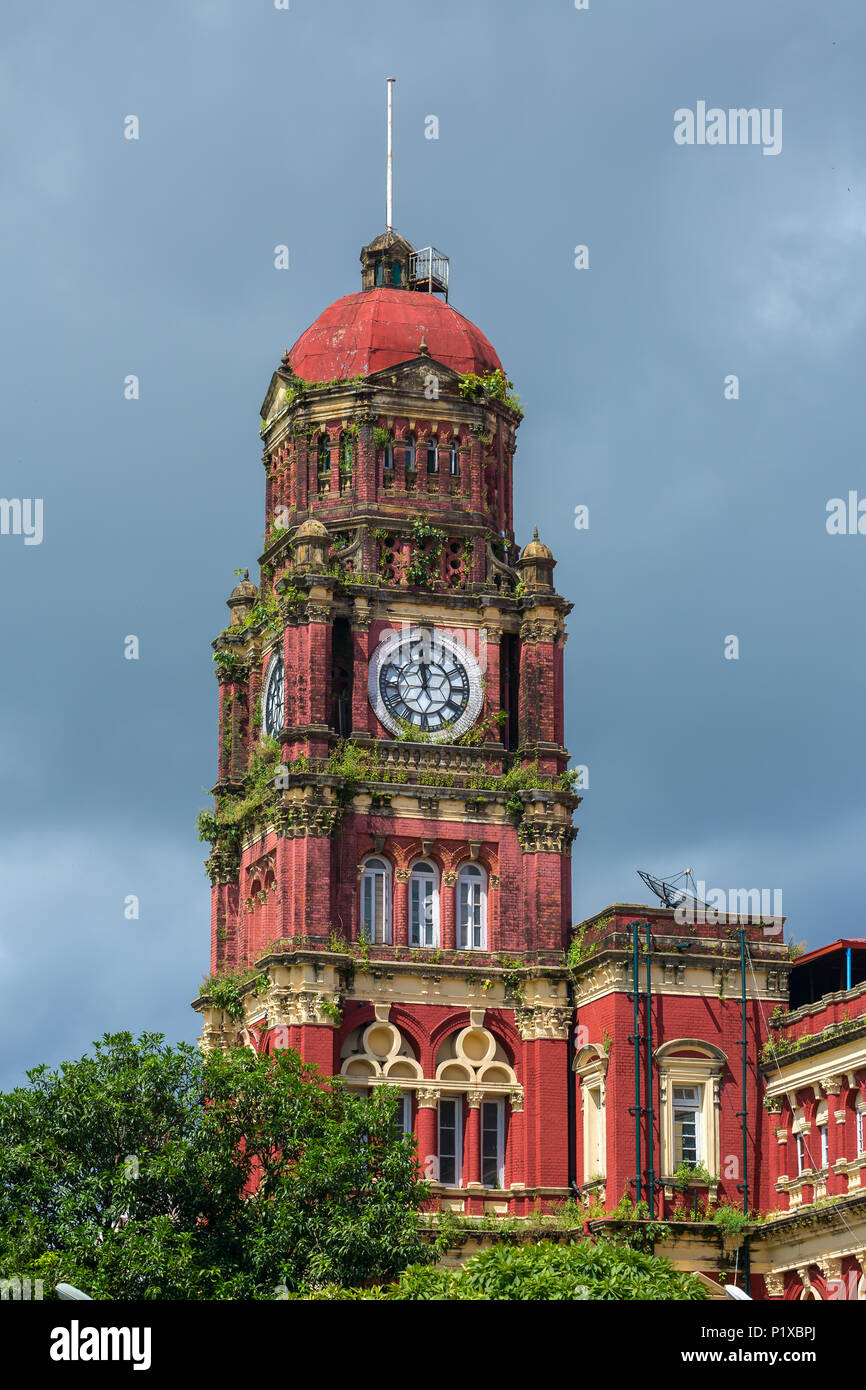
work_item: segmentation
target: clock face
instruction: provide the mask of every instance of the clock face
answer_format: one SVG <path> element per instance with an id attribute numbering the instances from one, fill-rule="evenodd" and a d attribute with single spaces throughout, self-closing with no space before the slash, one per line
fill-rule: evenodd
<path id="1" fill-rule="evenodd" d="M 477 661 L 459 641 L 429 628 L 408 627 L 401 633 L 391 632 L 380 644 L 371 663 L 369 694 L 380 721 L 392 732 L 400 733 L 410 726 L 422 734 L 440 741 L 458 737 L 474 722 L 480 711 L 482 698 L 480 672 Z"/>
<path id="2" fill-rule="evenodd" d="M 284 678 L 284 667 L 282 654 L 278 653 L 272 660 L 266 677 L 264 697 L 264 717 L 265 733 L 270 737 L 275 737 L 283 727 L 285 703 Z"/>

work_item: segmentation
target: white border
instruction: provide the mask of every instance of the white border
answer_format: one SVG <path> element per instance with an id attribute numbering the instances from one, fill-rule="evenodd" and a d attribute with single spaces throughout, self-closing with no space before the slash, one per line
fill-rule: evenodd
<path id="1" fill-rule="evenodd" d="M 283 657 L 282 646 L 278 645 L 272 652 L 266 667 L 260 699 L 262 726 L 263 736 L 275 738 L 279 736 L 279 730 L 273 733 L 267 729 L 267 697 L 273 669 L 279 659 Z M 285 728 L 286 710 L 286 683 L 285 662 L 283 659 L 283 723 L 281 728 Z"/>
<path id="2" fill-rule="evenodd" d="M 397 648 L 414 639 L 415 635 L 426 629 L 431 632 L 433 645 L 439 644 L 465 667 L 469 683 L 468 706 L 454 723 L 420 741 L 437 743 L 454 742 L 476 722 L 483 705 L 482 673 L 477 659 L 461 642 L 443 630 L 424 623 L 406 623 L 400 631 L 391 629 L 384 634 L 370 660 L 368 672 L 368 699 L 380 723 L 392 733 L 401 733 L 401 725 L 391 714 L 382 698 L 379 686 L 380 672 Z"/>

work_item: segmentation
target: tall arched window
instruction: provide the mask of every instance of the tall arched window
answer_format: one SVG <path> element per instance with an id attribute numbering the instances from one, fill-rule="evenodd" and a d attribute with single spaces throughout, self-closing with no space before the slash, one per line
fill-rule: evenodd
<path id="1" fill-rule="evenodd" d="M 458 447 L 456 439 L 452 439 L 449 450 L 449 472 L 452 477 L 459 476 L 460 472 L 459 464 Z"/>
<path id="2" fill-rule="evenodd" d="M 370 857 L 363 862 L 361 880 L 360 924 L 361 938 L 373 944 L 391 944 L 391 870 L 388 861 L 378 857 Z"/>
<path id="3" fill-rule="evenodd" d="M 487 949 L 487 932 L 486 911 L 487 907 L 486 874 L 477 864 L 471 863 L 463 866 L 458 874 L 457 887 L 457 949 Z"/>
<path id="4" fill-rule="evenodd" d="M 429 947 L 439 945 L 439 904 L 438 873 L 435 865 L 427 861 L 419 861 L 412 866 L 409 883 L 409 946 Z"/>
<path id="5" fill-rule="evenodd" d="M 427 460 L 427 474 L 435 474 L 438 470 L 438 444 L 435 439 L 431 439 L 428 443 L 426 452 Z"/>
<path id="6" fill-rule="evenodd" d="M 330 477 L 330 440 L 327 433 L 319 434 L 317 446 L 317 471 L 321 479 Z"/>
<path id="7" fill-rule="evenodd" d="M 389 439 L 383 446 L 383 452 L 382 456 L 383 464 L 383 471 L 386 473 L 392 473 L 394 469 L 394 454 L 392 441 Z"/>
<path id="8" fill-rule="evenodd" d="M 416 447 L 414 435 L 409 435 L 405 444 L 405 469 L 413 472 L 416 468 Z"/>

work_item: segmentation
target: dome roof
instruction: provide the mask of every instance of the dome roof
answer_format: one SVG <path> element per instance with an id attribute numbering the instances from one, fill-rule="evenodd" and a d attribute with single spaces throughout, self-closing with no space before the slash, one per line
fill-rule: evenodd
<path id="1" fill-rule="evenodd" d="M 460 373 L 485 374 L 502 367 L 498 357 L 489 341 L 474 324 L 431 294 L 388 287 L 377 287 L 341 297 L 328 307 L 300 337 L 288 352 L 288 363 L 295 375 L 309 381 L 327 381 L 361 375 L 365 376 L 419 356 L 419 345 L 424 337 L 430 357 Z"/>
<path id="2" fill-rule="evenodd" d="M 309 537 L 330 538 L 327 528 L 316 518 L 310 518 L 303 523 L 295 533 L 295 540 Z"/>
<path id="3" fill-rule="evenodd" d="M 521 555 L 521 560 L 534 560 L 553 561 L 553 556 L 552 552 L 545 544 L 539 540 L 537 527 L 534 528 L 533 538 L 524 549 Z"/>
<path id="4" fill-rule="evenodd" d="M 228 602 L 238 602 L 255 601 L 257 594 L 257 588 L 249 579 L 248 569 L 244 571 L 244 576 L 233 589 Z"/>

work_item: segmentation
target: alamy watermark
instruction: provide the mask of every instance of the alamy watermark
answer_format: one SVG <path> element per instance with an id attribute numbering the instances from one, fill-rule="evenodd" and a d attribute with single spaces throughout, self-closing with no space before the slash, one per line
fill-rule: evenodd
<path id="1" fill-rule="evenodd" d="M 779 935 L 783 929 L 782 889 L 707 889 L 704 881 L 698 880 L 696 887 L 696 898 L 687 897 L 674 909 L 674 920 L 680 925 L 692 924 L 715 925 L 722 923 L 745 924 L 751 921 L 760 921 L 764 935 Z"/>
<path id="2" fill-rule="evenodd" d="M 782 121 L 783 113 L 781 108 L 730 108 L 707 107 L 706 101 L 699 100 L 694 111 L 689 108 L 678 108 L 674 114 L 674 142 L 681 145 L 761 145 L 763 156 L 776 156 L 782 151 Z"/>
<path id="3" fill-rule="evenodd" d="M 43 499 L 39 498 L 34 499 L 0 498 L 0 536 L 10 535 L 23 536 L 25 545 L 41 545 L 43 537 Z"/>

